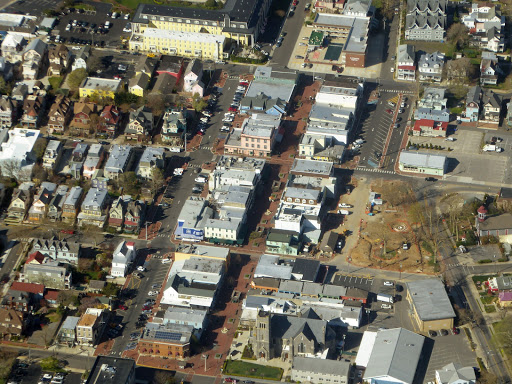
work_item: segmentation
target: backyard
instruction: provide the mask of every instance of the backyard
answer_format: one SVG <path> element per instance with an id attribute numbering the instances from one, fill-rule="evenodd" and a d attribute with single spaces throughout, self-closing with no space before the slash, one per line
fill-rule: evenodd
<path id="1" fill-rule="evenodd" d="M 281 368 L 274 367 L 255 364 L 242 361 L 238 360 L 227 360 L 225 364 L 224 373 L 229 375 L 247 377 L 280 381 L 282 376 L 283 372 Z"/>

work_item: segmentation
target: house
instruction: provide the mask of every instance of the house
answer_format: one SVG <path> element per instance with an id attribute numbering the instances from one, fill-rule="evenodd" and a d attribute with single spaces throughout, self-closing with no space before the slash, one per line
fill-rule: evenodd
<path id="1" fill-rule="evenodd" d="M 405 37 L 406 40 L 411 40 L 432 41 L 443 42 L 445 37 L 445 29 L 447 25 L 447 0 L 433 0 L 429 1 L 417 0 L 407 0 L 407 6 Z"/>
<path id="2" fill-rule="evenodd" d="M 114 138 L 116 134 L 120 124 L 122 118 L 121 113 L 117 107 L 113 105 L 108 105 L 104 107 L 101 113 L 97 129 L 98 135 L 107 138 Z"/>
<path id="3" fill-rule="evenodd" d="M 488 89 L 482 96 L 482 108 L 483 106 L 482 115 L 482 121 L 488 123 L 499 124 L 501 111 L 501 107 L 502 101 L 499 95 L 495 93 Z"/>
<path id="4" fill-rule="evenodd" d="M 355 16 L 364 17 L 368 16 L 371 12 L 372 4 L 372 0 L 346 0 L 342 15 Z"/>
<path id="5" fill-rule="evenodd" d="M 95 188 L 91 188 L 88 192 L 81 205 L 81 211 L 77 217 L 79 226 L 90 225 L 101 227 L 105 224 L 107 216 L 106 207 L 107 209 L 107 191 Z"/>
<path id="6" fill-rule="evenodd" d="M 512 292 L 499 292 L 498 297 L 499 305 L 503 308 L 512 306 Z"/>
<path id="7" fill-rule="evenodd" d="M 29 190 L 19 189 L 15 189 L 12 196 L 11 202 L 8 208 L 8 214 L 7 221 L 15 222 L 19 222 L 23 221 L 32 201 L 32 192 Z"/>
<path id="8" fill-rule="evenodd" d="M 125 134 L 128 139 L 145 139 L 148 135 L 150 140 L 154 128 L 153 115 L 149 109 L 143 106 L 135 110 L 130 112 L 129 120 L 129 124 L 125 129 Z"/>
<path id="9" fill-rule="evenodd" d="M 176 82 L 181 80 L 184 70 L 184 61 L 183 57 L 178 56 L 166 55 L 162 55 L 156 72 L 159 76 L 163 74 L 167 74 L 175 78 Z"/>
<path id="10" fill-rule="evenodd" d="M 422 353 L 425 337 L 422 336 L 403 328 L 396 328 L 392 329 L 384 329 L 377 332 L 366 331 L 363 335 L 360 348 L 356 357 L 356 366 L 366 368 L 363 377 L 363 381 L 367 383 L 384 382 L 396 384 L 413 384 L 415 376 Z"/>
<path id="11" fill-rule="evenodd" d="M 410 304 L 413 311 L 412 317 L 421 332 L 427 332 L 431 330 L 449 329 L 453 328 L 455 314 L 443 283 L 437 278 L 421 280 L 406 283 L 407 289 L 407 299 Z"/>
<path id="12" fill-rule="evenodd" d="M 181 359 L 190 357 L 191 352 L 191 348 L 190 344 L 193 331 L 193 327 L 189 325 L 177 324 L 167 323 L 169 324 L 160 324 L 149 322 L 143 331 L 138 343 L 139 354 L 141 355 L 170 358 Z"/>
<path id="13" fill-rule="evenodd" d="M 418 67 L 419 77 L 420 81 L 426 81 L 441 82 L 444 64 L 445 57 L 443 53 L 437 52 L 432 53 L 425 53 L 421 55 L 418 63 Z"/>
<path id="14" fill-rule="evenodd" d="M 308 160 L 314 160 L 330 162 L 337 164 L 342 163 L 345 151 L 345 145 L 341 144 L 336 144 L 336 140 L 333 136 L 329 136 L 327 131 L 325 135 L 321 134 L 314 134 L 306 133 L 303 135 L 299 144 L 299 155 Z"/>
<path id="15" fill-rule="evenodd" d="M 132 147 L 129 145 L 112 145 L 109 156 L 104 168 L 104 176 L 110 179 L 117 180 L 121 174 L 123 174 L 125 171 L 132 154 Z"/>
<path id="16" fill-rule="evenodd" d="M 47 145 L 43 156 L 43 167 L 53 170 L 60 159 L 63 150 L 63 146 L 61 141 L 57 140 L 50 140 Z"/>
<path id="17" fill-rule="evenodd" d="M 59 263 L 57 260 L 52 262 L 47 262 L 39 265 L 37 264 L 25 264 L 23 268 L 23 273 L 20 274 L 19 281 L 23 282 L 44 284 L 45 288 L 58 289 L 60 290 L 65 289 L 70 289 L 72 284 L 72 273 L 70 272 L 68 264 Z"/>
<path id="18" fill-rule="evenodd" d="M 140 97 L 143 97 L 149 84 L 150 80 L 150 76 L 144 72 L 139 72 L 131 79 L 130 80 L 128 86 L 128 91 L 133 94 Z"/>
<path id="19" fill-rule="evenodd" d="M 482 95 L 482 90 L 480 86 L 474 86 L 469 89 L 466 99 L 466 107 L 461 118 L 462 121 L 469 122 L 475 122 L 479 120 L 480 108 L 481 101 Z"/>
<path id="20" fill-rule="evenodd" d="M 123 86 L 122 80 L 98 78 L 99 77 L 87 77 L 80 86 L 79 91 L 79 96 L 82 98 L 95 96 L 104 99 L 114 99 L 116 93 L 122 90 Z"/>
<path id="21" fill-rule="evenodd" d="M 155 83 L 149 95 L 152 96 L 163 96 L 164 98 L 169 96 L 176 92 L 177 78 L 172 75 L 168 73 L 162 73 L 157 76 Z M 162 64 L 160 62 L 160 67 Z"/>
<path id="22" fill-rule="evenodd" d="M 187 66 L 184 77 L 183 92 L 189 92 L 193 94 L 198 93 L 200 97 L 203 97 L 203 94 L 205 86 L 201 81 L 203 74 L 203 66 L 201 61 L 197 59 L 192 59 Z"/>
<path id="23" fill-rule="evenodd" d="M 80 101 L 74 104 L 73 113 L 74 115 L 70 125 L 70 129 L 72 134 L 80 136 L 88 135 L 90 131 L 94 129 L 92 125 L 93 121 L 92 116 L 97 114 L 97 104 L 89 102 Z"/>
<path id="24" fill-rule="evenodd" d="M 44 300 L 45 300 L 47 306 L 51 308 L 58 308 L 59 306 L 59 301 L 58 299 L 60 291 L 58 290 L 48 290 L 44 296 Z"/>
<path id="25" fill-rule="evenodd" d="M 170 109 L 166 109 L 166 110 L 163 116 L 163 121 L 161 131 L 161 137 L 163 142 L 173 147 L 179 148 L 183 148 L 184 144 L 184 137 L 186 133 L 187 121 L 184 115 L 182 110 Z"/>
<path id="26" fill-rule="evenodd" d="M 73 177 L 77 179 L 81 177 L 83 165 L 85 161 L 89 145 L 85 143 L 77 142 L 75 147 L 72 151 L 72 155 L 69 164 L 69 168 L 68 173 Z"/>
<path id="27" fill-rule="evenodd" d="M 105 281 L 97 280 L 90 280 L 88 286 L 88 292 L 97 293 L 101 293 L 102 291 L 105 287 L 107 283 Z"/>
<path id="28" fill-rule="evenodd" d="M 415 55 L 415 50 L 413 45 L 403 44 L 398 47 L 397 63 L 398 61 L 397 74 L 397 80 L 415 81 L 416 72 Z"/>
<path id="29" fill-rule="evenodd" d="M 24 83 L 20 83 L 14 87 L 11 93 L 11 95 L 12 99 L 17 101 L 18 105 L 22 105 L 25 99 L 29 93 L 28 85 Z"/>
<path id="30" fill-rule="evenodd" d="M 87 62 L 90 56 L 91 52 L 91 47 L 88 45 L 84 45 L 77 54 L 73 61 L 72 66 L 72 71 L 74 71 L 80 68 L 87 70 Z"/>
<path id="31" fill-rule="evenodd" d="M 315 12 L 329 13 L 333 13 L 335 12 L 337 13 L 342 11 L 345 3 L 345 0 L 319 0 L 315 2 L 314 1 L 313 6 Z"/>
<path id="32" fill-rule="evenodd" d="M 32 294 L 28 292 L 20 291 L 9 289 L 3 298 L 2 298 L 0 306 L 4 309 L 13 309 L 19 312 L 24 314 L 29 313 L 35 311 L 39 308 L 39 302 L 35 300 Z"/>
<path id="33" fill-rule="evenodd" d="M 106 310 L 95 308 L 87 308 L 85 313 L 82 314 L 76 326 L 76 334 L 78 345 L 96 346 L 100 340 L 100 338 L 107 324 L 108 314 Z"/>
<path id="34" fill-rule="evenodd" d="M 48 207 L 48 211 L 47 216 L 50 221 L 54 222 L 61 221 L 62 214 L 62 210 L 68 191 L 68 187 L 65 185 L 58 186 L 56 191 L 53 195 Z"/>
<path id="35" fill-rule="evenodd" d="M 278 358 L 290 363 L 298 356 L 311 357 L 319 357 L 335 345 L 335 332 L 327 322 L 322 320 L 268 313 L 264 311 L 260 311 L 257 315 L 255 331 L 253 337 L 252 343 L 254 353 L 259 361 L 268 361 L 274 358 Z"/>
<path id="36" fill-rule="evenodd" d="M 31 222 L 40 222 L 45 219 L 48 211 L 49 204 L 51 200 L 56 189 L 56 184 L 53 183 L 43 182 L 38 192 L 34 197 L 34 201 L 29 209 L 27 219 Z"/>
<path id="37" fill-rule="evenodd" d="M 146 208 L 144 201 L 132 200 L 128 204 L 126 210 L 124 218 L 124 231 L 128 233 L 138 233 L 140 229 L 144 219 Z"/>
<path id="38" fill-rule="evenodd" d="M 58 44 L 60 45 L 53 46 L 49 49 L 49 53 L 48 55 L 49 61 L 48 76 L 59 76 L 66 71 L 70 63 L 71 59 L 71 53 L 68 49 L 64 44 Z"/>
<path id="39" fill-rule="evenodd" d="M 351 364 L 345 360 L 336 360 L 320 359 L 298 356 L 293 359 L 291 370 L 291 379 L 295 382 L 309 382 L 315 384 L 319 384 L 327 382 L 335 384 L 347 384 L 350 376 L 351 368 Z"/>
<path id="40" fill-rule="evenodd" d="M 476 382 L 475 368 L 468 366 L 464 367 L 458 363 L 450 363 L 442 368 L 441 370 L 436 370 L 435 375 L 435 380 L 436 384 L 475 384 Z"/>
<path id="41" fill-rule="evenodd" d="M 469 30 L 471 37 L 470 45 L 478 47 L 482 49 L 494 52 L 503 52 L 505 45 L 504 31 L 505 23 L 505 16 L 502 15 L 499 7 L 484 3 L 480 4 L 472 3 L 470 13 L 462 16 L 462 22 Z"/>
<path id="42" fill-rule="evenodd" d="M 118 245 L 114 251 L 113 255 L 111 275 L 115 277 L 125 277 L 127 272 L 128 267 L 134 260 L 136 256 L 136 251 L 134 242 L 121 241 Z"/>
<path id="43" fill-rule="evenodd" d="M 498 77 L 502 74 L 502 72 L 499 66 L 499 62 L 497 57 L 495 53 L 489 52 L 482 52 L 482 58 L 480 66 L 480 85 L 496 85 L 498 81 Z"/>
<path id="44" fill-rule="evenodd" d="M 22 66 L 23 76 L 24 80 L 37 80 L 41 68 L 44 66 L 47 59 L 48 45 L 38 38 L 33 40 L 25 47 L 22 58 L 23 61 Z"/>
<path id="45" fill-rule="evenodd" d="M 450 118 L 450 112 L 447 107 L 447 99 L 445 96 L 446 89 L 442 88 L 427 87 L 424 91 L 422 98 L 418 101 L 414 116 L 415 120 L 432 120 L 442 122 L 449 122 Z"/>
<path id="46" fill-rule="evenodd" d="M 34 243 L 30 253 L 38 252 L 44 256 L 54 261 L 64 262 L 77 265 L 81 252 L 81 247 L 80 243 L 74 242 L 69 242 L 65 240 L 60 241 L 54 238 L 47 240 L 39 238 L 34 240 Z"/>
<path id="47" fill-rule="evenodd" d="M 77 341 L 76 336 L 76 329 L 77 325 L 80 320 L 80 317 L 74 316 L 67 316 L 58 332 L 57 340 L 60 344 L 64 344 L 70 346 L 74 346 Z"/>
<path id="48" fill-rule="evenodd" d="M 419 173 L 423 175 L 428 175 L 443 176 L 447 169 L 448 162 L 446 156 L 415 152 L 403 151 L 400 153 L 399 164 L 399 169 L 404 172 Z"/>
<path id="49" fill-rule="evenodd" d="M 267 236 L 265 244 L 266 244 L 265 252 L 271 253 L 272 254 L 289 255 L 297 256 L 299 252 L 300 248 L 300 244 L 297 232 L 284 230 L 273 228 L 271 228 Z"/>
<path id="50" fill-rule="evenodd" d="M 413 131 L 413 136 L 421 136 L 442 137 L 446 137 L 447 133 L 448 123 L 446 122 L 436 122 L 432 120 L 422 119 L 415 121 Z"/>
<path id="51" fill-rule="evenodd" d="M 88 378 L 85 384 L 106 384 L 111 382 L 118 384 L 135 384 L 135 361 L 132 359 L 118 358 L 120 357 L 103 356 L 97 356 Z"/>
<path id="52" fill-rule="evenodd" d="M 24 48 L 27 43 L 23 35 L 11 32 L 9 31 L 2 41 L 1 48 L 2 56 L 6 58 L 7 61 L 13 64 L 22 61 Z"/>
<path id="53" fill-rule="evenodd" d="M 26 292 L 32 294 L 35 300 L 38 301 L 44 298 L 45 286 L 41 284 L 27 283 L 20 282 L 18 281 L 14 281 L 11 286 L 10 289 L 17 291 L 24 292 Z"/>
<path id="54" fill-rule="evenodd" d="M 18 111 L 17 102 L 11 98 L 3 94 L 0 98 L 0 129 L 11 128 L 15 123 L 18 116 Z"/>
<path id="55" fill-rule="evenodd" d="M 120 196 L 113 202 L 110 208 L 109 213 L 109 217 L 108 221 L 110 227 L 121 229 L 123 224 L 125 208 L 126 204 L 123 196 Z"/>
<path id="56" fill-rule="evenodd" d="M 479 237 L 490 236 L 498 237 L 501 241 L 508 242 L 509 237 L 512 232 L 512 215 L 508 213 L 505 213 L 493 216 L 487 216 L 488 210 L 482 205 L 477 211 L 478 216 L 475 220 L 476 224 L 476 232 Z M 505 282 L 508 280 L 502 279 L 497 281 Z M 506 285 L 504 284 L 500 290 L 505 289 Z"/>
<path id="57" fill-rule="evenodd" d="M 83 164 L 83 175 L 85 179 L 90 179 L 94 173 L 100 166 L 103 161 L 105 152 L 103 146 L 100 144 L 92 144 L 88 152 L 87 158 Z"/>
<path id="58" fill-rule="evenodd" d="M 136 175 L 141 178 L 147 180 L 152 180 L 153 176 L 153 169 L 157 168 L 162 170 L 164 167 L 164 159 L 165 161 L 164 152 L 164 148 L 146 147 L 139 161 L 136 171 Z"/>
<path id="59" fill-rule="evenodd" d="M 78 211 L 83 192 L 82 188 L 78 186 L 73 186 L 67 195 L 64 201 L 61 218 L 63 222 L 69 223 L 69 224 L 73 225 L 78 214 Z"/>
<path id="60" fill-rule="evenodd" d="M 162 63 L 155 57 L 150 57 L 146 55 L 142 55 L 135 66 L 134 70 L 135 70 L 136 75 L 137 74 L 143 73 L 147 75 L 149 79 L 151 79 L 159 62 Z"/>
<path id="61" fill-rule="evenodd" d="M 2 337 L 2 339 L 7 338 L 11 339 L 13 336 L 18 337 L 22 335 L 25 330 L 26 324 L 22 313 L 14 309 L 10 309 L 0 308 L 0 334 Z"/>
<path id="62" fill-rule="evenodd" d="M 506 104 L 506 108 L 507 110 L 506 114 L 505 121 L 509 126 L 512 125 L 512 102 L 510 102 Z"/>
<path id="63" fill-rule="evenodd" d="M 208 317 L 208 311 L 195 309 L 175 307 L 169 307 L 164 311 L 159 312 L 153 317 L 153 322 L 159 322 L 162 324 L 179 324 L 181 325 L 192 326 L 194 335 L 199 339 L 200 339 L 203 330 L 206 329 Z"/>
<path id="64" fill-rule="evenodd" d="M 58 95 L 55 101 L 50 108 L 48 116 L 48 129 L 50 133 L 63 133 L 65 129 L 71 118 L 72 112 L 72 103 L 70 99 L 62 95 Z"/>
<path id="65" fill-rule="evenodd" d="M 39 124 L 45 107 L 45 97 L 41 96 L 32 95 L 28 95 L 25 99 L 23 106 L 23 110 L 24 112 L 20 121 L 20 124 L 25 128 L 39 128 Z"/>

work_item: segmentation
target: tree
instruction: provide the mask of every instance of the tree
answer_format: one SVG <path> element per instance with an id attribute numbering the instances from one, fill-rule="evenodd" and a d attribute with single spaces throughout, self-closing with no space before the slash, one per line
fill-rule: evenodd
<path id="1" fill-rule="evenodd" d="M 64 290 L 60 291 L 57 297 L 57 302 L 61 305 L 65 307 L 66 307 L 74 303 L 75 299 L 75 295 L 70 291 L 67 291 Z"/>
<path id="2" fill-rule="evenodd" d="M 0 77 L 0 94 L 4 95 L 8 93 L 7 91 L 8 89 L 7 84 L 4 78 L 2 77 Z"/>
<path id="3" fill-rule="evenodd" d="M 457 49 L 462 49 L 469 41 L 470 37 L 468 28 L 464 24 L 460 23 L 455 23 L 447 30 L 447 39 L 455 45 Z"/>
<path id="4" fill-rule="evenodd" d="M 128 194 L 133 196 L 137 196 L 140 192 L 140 184 L 135 172 L 131 171 L 129 172 L 125 172 L 119 176 L 118 183 L 119 188 L 123 188 L 123 193 Z"/>
<path id="5" fill-rule="evenodd" d="M 89 133 L 92 137 L 96 133 L 100 119 L 99 115 L 97 113 L 92 113 L 90 116 L 89 129 Z"/>
<path id="6" fill-rule="evenodd" d="M 78 68 L 70 73 L 68 76 L 67 81 L 69 86 L 73 89 L 74 89 L 78 88 L 83 81 L 87 76 L 87 72 L 86 69 L 82 68 Z"/>
<path id="7" fill-rule="evenodd" d="M 35 164 L 32 169 L 32 177 L 33 181 L 37 184 L 41 184 L 43 182 L 48 180 L 48 171 L 40 164 Z"/>
<path id="8" fill-rule="evenodd" d="M 155 166 L 151 171 L 151 178 L 149 182 L 150 184 L 150 188 L 153 195 L 157 193 L 162 187 L 165 183 L 165 180 L 163 172 L 161 169 Z"/>
<path id="9" fill-rule="evenodd" d="M 78 259 L 78 268 L 79 272 L 86 272 L 92 269 L 93 263 L 94 265 L 94 260 L 82 257 Z"/>
<path id="10" fill-rule="evenodd" d="M 140 97 L 131 93 L 122 91 L 124 92 L 119 92 L 115 94 L 114 102 L 116 106 L 120 106 L 124 104 L 136 104 L 140 101 Z"/>
<path id="11" fill-rule="evenodd" d="M 106 284 L 102 291 L 102 294 L 109 297 L 114 297 L 118 295 L 119 293 L 119 287 L 115 284 L 110 282 Z"/>
<path id="12" fill-rule="evenodd" d="M 216 9 L 217 5 L 217 4 L 216 0 L 207 0 L 204 5 L 206 9 Z"/>
<path id="13" fill-rule="evenodd" d="M 59 369 L 60 367 L 60 363 L 58 359 L 55 357 L 51 356 L 41 360 L 39 364 L 40 364 L 42 370 L 45 371 L 55 371 Z"/>
<path id="14" fill-rule="evenodd" d="M 100 304 L 98 300 L 94 297 L 84 296 L 80 301 L 80 305 L 78 309 L 79 313 L 85 313 L 85 311 L 89 308 L 93 308 L 97 307 L 98 304 Z"/>
<path id="15" fill-rule="evenodd" d="M 172 373 L 167 371 L 161 370 L 156 370 L 154 375 L 153 378 L 152 382 L 156 384 L 175 384 L 176 380 Z"/>
<path id="16" fill-rule="evenodd" d="M 102 59 L 98 56 L 91 56 L 88 61 L 87 64 L 88 69 L 90 74 L 95 74 L 98 70 L 103 68 L 103 64 Z"/>
<path id="17" fill-rule="evenodd" d="M 47 144 L 47 140 L 43 138 L 39 137 L 36 141 L 33 148 L 33 153 L 38 161 L 41 160 L 44 154 Z"/>
<path id="18" fill-rule="evenodd" d="M 200 112 L 204 110 L 208 104 L 207 101 L 205 101 L 203 97 L 202 97 L 197 93 L 195 93 L 193 97 L 193 100 L 192 105 L 194 109 L 196 112 Z"/>
<path id="19" fill-rule="evenodd" d="M 474 78 L 476 73 L 476 69 L 469 58 L 465 57 L 455 60 L 449 60 L 442 71 L 445 71 L 446 77 L 449 81 L 453 81 L 462 83 L 466 84 L 470 80 Z M 467 87 L 462 87 L 462 89 L 456 92 L 462 94 L 462 91 L 466 92 L 463 95 L 467 94 Z"/>

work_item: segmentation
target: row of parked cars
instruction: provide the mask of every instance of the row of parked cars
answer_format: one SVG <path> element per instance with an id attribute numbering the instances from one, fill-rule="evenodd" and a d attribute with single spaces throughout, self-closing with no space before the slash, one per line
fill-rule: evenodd
<path id="1" fill-rule="evenodd" d="M 39 384 L 62 384 L 64 380 L 65 377 L 65 373 L 57 373 L 54 375 L 51 373 L 46 373 L 41 376 L 41 377 L 38 383 Z"/>

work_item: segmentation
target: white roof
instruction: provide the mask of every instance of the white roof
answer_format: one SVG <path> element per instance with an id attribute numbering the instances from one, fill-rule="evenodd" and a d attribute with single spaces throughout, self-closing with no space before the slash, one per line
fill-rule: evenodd
<path id="1" fill-rule="evenodd" d="M 225 36 L 213 34 L 188 32 L 174 31 L 152 28 L 146 28 L 144 32 L 144 38 L 154 38 L 174 40 L 188 41 L 201 42 L 207 44 L 217 43 L 218 44 L 223 44 L 225 40 Z"/>
<path id="2" fill-rule="evenodd" d="M 88 89 L 98 89 L 116 92 L 119 88 L 122 80 L 111 79 L 107 79 L 94 77 L 88 77 L 81 88 Z"/>
<path id="3" fill-rule="evenodd" d="M 426 168 L 440 169 L 444 170 L 446 161 L 447 160 L 446 156 L 436 155 L 424 153 L 416 152 L 402 151 L 400 155 L 400 163 L 409 166 L 423 167 Z"/>
<path id="4" fill-rule="evenodd" d="M 8 141 L 1 144 L 0 153 L 0 161 L 13 160 L 20 162 L 26 161 L 27 153 L 31 152 L 35 143 L 39 137 L 40 131 L 31 129 L 14 128 L 8 132 L 9 136 Z"/>
<path id="5" fill-rule="evenodd" d="M 362 338 L 356 358 L 355 363 L 357 367 L 367 367 L 377 334 L 377 332 L 371 331 L 365 331 Z"/>

